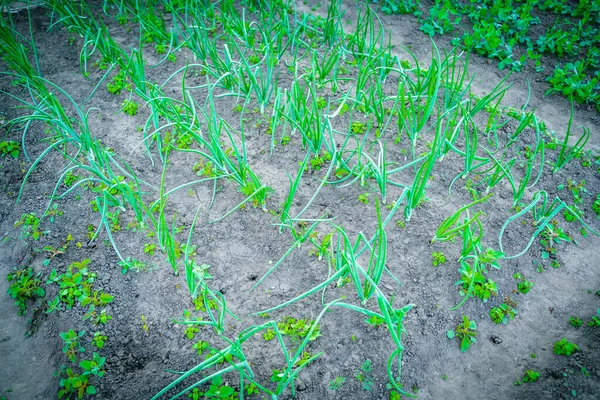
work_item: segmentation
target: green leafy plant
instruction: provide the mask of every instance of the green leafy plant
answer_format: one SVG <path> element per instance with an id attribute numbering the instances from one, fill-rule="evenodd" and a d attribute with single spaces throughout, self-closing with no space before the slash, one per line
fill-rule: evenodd
<path id="1" fill-rule="evenodd" d="M 329 385 L 329 389 L 333 391 L 336 391 L 341 388 L 346 381 L 346 378 L 341 376 L 337 376 L 336 378 L 331 381 Z"/>
<path id="2" fill-rule="evenodd" d="M 492 308 L 489 313 L 491 320 L 497 324 L 508 324 L 509 321 L 515 318 L 518 313 L 516 309 L 512 305 L 505 302 L 496 307 Z"/>
<path id="3" fill-rule="evenodd" d="M 559 355 L 571 356 L 571 355 L 580 350 L 577 345 L 569 341 L 565 338 L 564 338 L 554 343 L 553 350 L 554 354 Z"/>
<path id="4" fill-rule="evenodd" d="M 73 362 L 77 361 L 77 354 L 85 352 L 85 348 L 81 344 L 81 339 L 84 334 L 85 336 L 85 331 L 76 332 L 72 329 L 67 332 L 62 332 L 59 334 L 61 338 L 65 344 L 62 351 L 69 360 Z"/>
<path id="5" fill-rule="evenodd" d="M 145 253 L 152 256 L 154 255 L 157 247 L 156 244 L 151 243 L 147 243 L 144 247 L 144 253 Z"/>
<path id="6" fill-rule="evenodd" d="M 523 277 L 522 273 L 517 272 L 512 276 L 518 281 L 517 285 L 517 289 L 519 293 L 525 294 L 529 292 L 534 286 L 534 283 L 529 281 Z"/>
<path id="7" fill-rule="evenodd" d="M 0 141 L 0 156 L 2 157 L 11 155 L 10 156 L 15 159 L 19 156 L 21 148 L 20 144 L 18 142 L 10 141 Z"/>
<path id="8" fill-rule="evenodd" d="M 137 114 L 138 110 L 139 104 L 134 101 L 130 100 L 125 100 L 122 104 L 122 111 L 127 114 L 131 116 L 135 116 Z"/>
<path id="9" fill-rule="evenodd" d="M 36 273 L 30 266 L 22 269 L 16 268 L 7 275 L 7 280 L 10 285 L 7 292 L 15 301 L 15 305 L 19 308 L 19 315 L 25 315 L 27 308 L 27 302 L 35 300 L 37 298 L 43 298 L 45 295 L 45 291 L 41 286 L 41 272 Z"/>
<path id="10" fill-rule="evenodd" d="M 374 327 L 377 327 L 385 323 L 384 319 L 380 318 L 375 315 L 373 315 L 364 321 L 368 323 L 368 324 Z"/>
<path id="11" fill-rule="evenodd" d="M 281 332 L 282 335 L 287 335 L 293 341 L 298 342 L 302 339 L 306 338 L 314 323 L 314 320 L 303 319 L 299 319 L 285 315 L 277 324 L 277 326 Z M 314 341 L 320 336 L 321 336 L 318 324 L 308 339 L 310 341 Z"/>
<path id="12" fill-rule="evenodd" d="M 588 326 L 593 327 L 600 327 L 600 309 L 597 310 L 597 314 L 596 316 L 592 316 L 591 320 L 588 322 Z"/>
<path id="13" fill-rule="evenodd" d="M 223 384 L 223 380 L 221 374 L 212 379 L 209 387 L 207 391 L 203 393 L 204 398 L 211 399 L 231 399 L 236 397 L 236 391 L 231 387 Z"/>
<path id="14" fill-rule="evenodd" d="M 453 31 L 460 22 L 461 18 L 458 12 L 456 12 L 450 0 L 436 0 L 435 5 L 429 9 L 429 14 L 427 18 L 420 21 L 422 26 L 419 29 L 430 36 L 437 34 L 441 35 Z"/>
<path id="15" fill-rule="evenodd" d="M 535 382 L 539 379 L 540 375 L 540 373 L 534 370 L 528 369 L 524 371 L 523 377 L 519 381 L 515 382 L 515 385 L 520 385 L 523 383 L 531 383 Z"/>
<path id="16" fill-rule="evenodd" d="M 30 213 L 28 214 L 22 214 L 20 219 L 14 223 L 14 227 L 22 226 L 22 234 L 25 238 L 31 236 L 34 240 L 38 240 L 41 237 L 42 233 L 39 229 L 40 219 L 36 217 L 35 213 Z"/>
<path id="17" fill-rule="evenodd" d="M 432 265 L 435 267 L 446 263 L 446 259 L 445 255 L 441 252 L 434 252 L 431 254 L 432 258 Z"/>
<path id="18" fill-rule="evenodd" d="M 101 332 L 95 332 L 93 337 L 92 340 L 94 345 L 99 349 L 105 348 L 104 347 L 104 346 L 108 338 L 108 337 Z"/>
<path id="19" fill-rule="evenodd" d="M 362 390 L 367 391 L 371 391 L 373 387 L 374 383 L 373 372 L 372 364 L 370 359 L 366 359 L 361 366 L 360 371 L 355 374 L 355 378 L 362 383 Z"/>
<path id="20" fill-rule="evenodd" d="M 569 319 L 569 324 L 574 327 L 578 328 L 578 327 L 582 326 L 583 322 L 581 319 L 573 316 L 572 315 Z"/>
<path id="21" fill-rule="evenodd" d="M 273 329 L 269 329 L 263 333 L 263 338 L 265 341 L 269 341 L 274 339 L 276 335 L 274 330 Z"/>
<path id="22" fill-rule="evenodd" d="M 369 201 L 368 196 L 370 195 L 367 193 L 363 193 L 358 195 L 358 201 L 366 205 L 368 205 Z"/>
<path id="23" fill-rule="evenodd" d="M 447 337 L 451 339 L 455 337 L 459 338 L 461 342 L 460 345 L 460 349 L 462 352 L 466 352 L 472 344 L 476 342 L 476 321 L 471 321 L 468 317 L 463 315 L 463 322 L 456 326 L 455 330 L 447 330 Z"/>

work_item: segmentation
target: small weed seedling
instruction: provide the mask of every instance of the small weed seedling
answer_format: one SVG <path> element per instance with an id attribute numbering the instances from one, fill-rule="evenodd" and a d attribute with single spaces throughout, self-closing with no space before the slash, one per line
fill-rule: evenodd
<path id="1" fill-rule="evenodd" d="M 21 147 L 19 143 L 18 142 L 10 141 L 1 141 L 0 144 L 0 155 L 1 157 L 10 156 L 15 159 L 19 157 Z"/>
<path id="2" fill-rule="evenodd" d="M 303 319 L 297 319 L 285 315 L 277 325 L 282 335 L 286 335 L 295 343 L 300 343 L 308 334 L 314 322 L 313 320 Z M 320 335 L 321 337 L 319 326 L 318 324 L 309 338 L 309 341 L 315 341 Z"/>
<path id="3" fill-rule="evenodd" d="M 463 315 L 463 323 L 457 325 L 455 331 L 451 330 L 447 331 L 447 337 L 451 339 L 455 337 L 459 338 L 461 341 L 460 349 L 462 352 L 466 352 L 472 344 L 476 342 L 476 321 L 471 321 L 468 317 Z"/>
<path id="4" fill-rule="evenodd" d="M 515 318 L 518 313 L 516 309 L 517 303 L 508 296 L 506 296 L 504 303 L 497 307 L 493 307 L 490 311 L 490 316 L 493 322 L 497 324 L 503 323 L 506 324 L 511 320 Z"/>
<path id="5" fill-rule="evenodd" d="M 61 332 L 60 336 L 65 344 L 62 351 L 69 360 L 73 362 L 77 361 L 77 354 L 85 352 L 85 348 L 81 344 L 80 338 L 85 335 L 85 331 L 81 331 L 77 333 L 72 329 L 67 332 Z"/>
<path id="6" fill-rule="evenodd" d="M 600 309 L 598 309 L 597 312 L 597 316 L 592 316 L 592 319 L 588 322 L 588 326 L 593 327 L 600 327 Z"/>
<path id="7" fill-rule="evenodd" d="M 131 116 L 135 116 L 137 114 L 139 105 L 135 102 L 130 100 L 125 100 L 122 104 L 122 108 L 123 112 Z"/>
<path id="8" fill-rule="evenodd" d="M 29 267 L 22 269 L 15 269 L 7 275 L 7 280 L 10 285 L 7 292 L 15 301 L 15 305 L 19 308 L 19 315 L 25 315 L 27 308 L 27 302 L 40 298 L 45 297 L 45 291 L 41 286 L 40 273 L 35 273 L 31 267 Z"/>
<path id="9" fill-rule="evenodd" d="M 102 349 L 104 346 L 108 338 L 107 336 L 102 334 L 102 332 L 95 332 L 92 341 L 93 339 L 93 343 L 98 349 Z"/>
<path id="10" fill-rule="evenodd" d="M 533 282 L 526 280 L 521 273 L 517 272 L 512 277 L 518 281 L 517 285 L 517 289 L 519 293 L 524 294 L 528 293 L 534 286 Z"/>
<path id="11" fill-rule="evenodd" d="M 366 193 L 359 194 L 357 200 L 358 198 L 358 201 L 368 206 L 369 200 L 368 198 L 369 194 L 365 192 Z"/>
<path id="12" fill-rule="evenodd" d="M 381 325 L 385 322 L 383 318 L 380 318 L 375 315 L 374 315 L 364 321 L 368 323 L 368 324 L 374 327 L 377 327 Z"/>
<path id="13" fill-rule="evenodd" d="M 520 385 L 524 383 L 532 383 L 537 381 L 540 376 L 540 373 L 534 370 L 529 369 L 524 372 L 524 373 L 523 377 L 519 380 L 515 382 L 515 385 Z"/>
<path id="14" fill-rule="evenodd" d="M 371 359 L 366 359 L 363 363 L 359 372 L 354 376 L 358 381 L 362 382 L 362 389 L 366 391 L 371 391 L 373 387 L 374 383 L 374 379 L 373 377 Z"/>
<path id="15" fill-rule="evenodd" d="M 562 338 L 561 340 L 557 341 L 554 345 L 553 350 L 554 354 L 559 355 L 571 356 L 571 355 L 580 350 L 578 346 L 577 345 L 573 343 L 568 341 L 566 338 Z"/>
<path id="16" fill-rule="evenodd" d="M 346 378 L 341 376 L 337 376 L 335 379 L 330 382 L 329 389 L 333 391 L 335 391 L 341 388 L 346 381 Z"/>
<path id="17" fill-rule="evenodd" d="M 573 316 L 572 315 L 569 319 L 569 324 L 574 327 L 578 329 L 581 325 L 582 327 L 583 322 L 581 319 Z"/>
<path id="18" fill-rule="evenodd" d="M 36 217 L 36 216 L 34 213 L 22 214 L 20 220 L 16 221 L 14 224 L 15 227 L 22 226 L 22 236 L 27 237 L 31 236 L 35 240 L 37 240 L 41 237 L 42 233 L 39 229 L 40 219 Z"/>
<path id="19" fill-rule="evenodd" d="M 434 252 L 430 255 L 432 255 L 432 265 L 435 267 L 446 263 L 446 259 L 445 255 L 441 252 Z"/>

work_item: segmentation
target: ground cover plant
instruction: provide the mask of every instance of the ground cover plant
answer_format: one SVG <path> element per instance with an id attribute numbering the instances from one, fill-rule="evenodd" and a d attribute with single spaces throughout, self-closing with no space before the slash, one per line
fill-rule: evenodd
<path id="1" fill-rule="evenodd" d="M 492 51 L 466 36 L 456 47 L 442 48 L 426 38 L 428 58 L 417 57 L 416 49 L 394 46 L 383 13 L 415 13 L 430 36 L 456 31 L 465 15 L 484 26 L 503 20 L 516 41 L 526 34 L 532 6 L 589 21 L 581 36 L 592 42 L 597 10 L 545 2 L 518 2 L 517 15 L 508 1 L 480 6 L 438 1 L 425 14 L 418 2 L 296 4 L 288 1 L 48 1 L 42 6 L 2 14 L 0 26 L 2 121 L 2 241 L 6 293 L 2 314 L 11 315 L 14 332 L 23 325 L 28 339 L 10 337 L 9 364 L 35 375 L 24 388 L 12 368 L 1 377 L 1 396 L 77 398 L 352 398 L 451 397 L 468 389 L 475 398 L 483 386 L 465 388 L 472 375 L 495 368 L 494 382 L 507 397 L 532 395 L 544 381 L 543 396 L 593 396 L 598 387 L 598 266 L 584 253 L 598 244 L 598 156 L 594 131 L 574 124 L 575 102 L 593 98 L 595 86 L 570 93 L 565 132 L 553 132 L 528 104 L 506 104 L 510 87 L 507 77 L 499 78 L 491 90 L 481 94 L 470 71 L 471 58 L 460 47 L 483 56 Z M 49 357 L 38 365 L 26 365 L 27 345 Z M 545 355 L 516 363 L 517 356 L 534 352 Z M 507 66 L 513 42 L 497 58 Z M 455 373 L 457 362 L 478 367 Z M 546 305 L 549 298 L 572 308 Z M 555 319 L 559 328 L 545 329 Z"/>

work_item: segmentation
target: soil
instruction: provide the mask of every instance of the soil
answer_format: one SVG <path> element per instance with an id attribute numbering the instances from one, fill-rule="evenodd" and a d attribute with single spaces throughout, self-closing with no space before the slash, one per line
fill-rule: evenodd
<path id="1" fill-rule="evenodd" d="M 498 294 L 485 303 L 473 297 L 455 311 L 449 311 L 462 300 L 456 285 L 462 241 L 429 244 L 440 222 L 473 199 L 460 179 L 448 194 L 449 183 L 462 170 L 461 157 L 449 155 L 434 173 L 425 202 L 403 228 L 391 222 L 387 229 L 388 252 L 386 265 L 401 285 L 386 275 L 380 286 L 386 295 L 394 295 L 395 306 L 416 305 L 404 319 L 402 386 L 422 399 L 497 399 L 520 398 L 527 399 L 598 398 L 600 391 L 600 329 L 586 326 L 600 305 L 599 237 L 580 234 L 581 225 L 556 218 L 577 243 L 557 245 L 558 268 L 550 268 L 551 259 L 543 259 L 539 240 L 520 258 L 501 260 L 499 270 L 492 269 L 489 276 L 498 284 Z M 97 381 L 97 399 L 149 399 L 178 377 L 173 371 L 188 371 L 203 360 L 191 345 L 201 339 L 220 349 L 228 344 L 209 327 L 202 327 L 190 342 L 180 322 L 186 309 L 196 316 L 207 316 L 194 308 L 183 274 L 176 275 L 159 251 L 153 256 L 144 253 L 145 244 L 154 242 L 147 231 L 125 227 L 134 218 L 130 212 L 121 215 L 121 231 L 113 234 L 120 253 L 147 262 L 147 268 L 122 274 L 119 259 L 104 232 L 92 244 L 87 244 L 88 223 L 97 226 L 100 216 L 89 207 L 94 196 L 80 187 L 56 204 L 62 215 L 43 220 L 41 240 L 26 238 L 14 223 L 25 213 L 43 214 L 56 182 L 66 164 L 59 153 L 49 153 L 30 177 L 17 204 L 16 199 L 29 163 L 22 153 L 18 159 L 0 158 L 0 274 L 5 276 L 16 267 L 32 266 L 45 282 L 53 268 L 63 273 L 71 263 L 87 259 L 97 277 L 93 287 L 115 296 L 107 311 L 113 318 L 105 325 L 91 326 L 82 307 L 45 314 L 46 303 L 56 296 L 56 285 L 45 285 L 46 297 L 28 305 L 26 316 L 19 316 L 10 296 L 0 295 L 0 399 L 54 399 L 60 383 L 55 371 L 67 364 L 59 332 L 85 331 L 86 356 L 91 357 L 93 333 L 99 331 L 108 337 L 105 348 L 96 351 L 106 358 L 106 376 Z M 276 216 L 249 206 L 216 223 L 211 223 L 244 200 L 234 183 L 222 181 L 211 208 L 212 184 L 203 183 L 172 193 L 167 211 L 183 229 L 177 239 L 184 242 L 198 208 L 200 216 L 192 237 L 201 263 L 210 265 L 211 289 L 226 296 L 228 308 L 241 319 L 227 318 L 226 338 L 233 338 L 246 327 L 287 316 L 315 319 L 329 301 L 345 296 L 348 302 L 358 303 L 353 286 L 329 287 L 321 299 L 318 294 L 264 317 L 249 314 L 274 307 L 323 282 L 331 272 L 326 261 L 318 261 L 307 244 L 295 250 L 253 291 L 249 290 L 294 244 L 289 233 L 280 234 Z M 300 373 L 296 382 L 296 399 L 388 399 L 386 364 L 394 345 L 385 326 L 374 327 L 364 322 L 364 315 L 334 306 L 320 321 L 321 336 L 307 346 L 310 354 L 323 353 Z M 155 153 L 154 167 L 145 152 L 138 126 L 143 126 L 150 112 L 144 105 L 133 118 L 119 111 L 125 95 L 113 96 L 102 87 L 84 104 L 103 73 L 91 67 L 89 80 L 82 76 L 79 63 L 80 39 L 69 45 L 70 34 L 63 28 L 52 28 L 47 9 L 32 9 L 33 27 L 43 76 L 66 91 L 90 112 L 90 131 L 125 160 L 142 180 L 159 183 L 162 169 Z M 286 199 L 289 175 L 294 177 L 305 154 L 298 134 L 285 146 L 277 145 L 269 158 L 270 137 L 256 123 L 260 116 L 249 112 L 246 137 L 249 163 L 264 183 L 275 189 L 266 207 L 274 211 Z M 375 182 L 362 187 L 358 183 L 348 186 L 326 185 L 308 210 L 306 219 L 329 215 L 355 239 L 359 231 L 371 238 L 377 227 L 375 200 L 379 195 Z M 562 96 L 543 96 L 548 85 L 529 70 L 508 77 L 511 87 L 502 103 L 519 109 L 528 97 L 527 82 L 532 82 L 529 106 L 560 137 L 566 130 L 570 105 Z M 568 190 L 557 191 L 557 185 L 586 180 L 585 220 L 593 229 L 600 230 L 591 206 L 600 189 L 597 165 L 584 169 L 578 159 L 553 175 L 548 167 L 537 187 L 526 194 L 525 205 L 537 189 L 573 202 Z M 431 57 L 431 40 L 420 31 L 414 16 L 379 16 L 401 58 L 406 58 L 406 46 L 426 65 Z M 497 248 L 500 231 L 507 218 L 513 215 L 510 186 L 504 181 L 483 209 L 484 246 Z M 270 374 L 285 361 L 277 344 L 255 337 L 244 348 L 258 381 L 271 388 Z M 468 70 L 475 76 L 472 91 L 480 96 L 490 92 L 505 75 L 487 60 L 472 55 Z M 199 160 L 190 153 L 173 152 L 167 172 L 168 189 L 198 179 L 191 167 Z M 445 335 L 460 322 L 463 314 L 477 322 L 477 342 L 466 352 L 460 352 L 458 343 Z M 501 239 L 506 256 L 519 253 L 533 232 L 532 226 L 515 221 Z M 576 105 L 573 125 L 592 129 L 588 149 L 600 149 L 599 113 L 585 106 Z M 325 173 L 325 169 L 305 173 L 293 210 L 297 213 L 308 203 Z M 495 325 L 488 315 L 490 307 L 501 304 L 508 295 L 518 303 L 518 316 L 507 324 Z M 34 123 L 25 139 L 29 160 L 35 160 L 48 145 L 43 125 Z M 175 70 L 194 60 L 184 51 L 177 54 L 177 61 L 148 69 L 149 81 L 163 82 Z M 126 49 L 137 45 L 137 33 L 107 17 L 103 18 L 115 39 Z M 2 94 L 0 113 L 7 121 L 24 113 L 13 98 Z M 218 114 L 228 121 L 239 121 L 240 115 L 233 110 L 236 100 L 226 97 L 217 101 Z M 565 336 L 582 350 L 570 357 L 553 355 L 553 344 Z M 74 239 L 68 250 L 45 265 L 44 246 L 59 246 L 70 233 Z M 519 272 L 536 285 L 527 295 L 516 293 L 515 272 Z M 366 359 L 372 363 L 372 385 L 367 391 L 357 377 Z M 11 85 L 11 76 L 0 76 L 0 90 L 25 99 L 28 93 Z M 515 385 L 527 368 L 541 372 L 537 382 Z M 27 11 L 13 14 L 18 32 L 28 32 Z M 20 141 L 22 130 L 0 128 L 1 139 Z M 433 268 L 430 255 L 440 250 L 449 258 L 446 264 Z M 404 164 L 408 161 L 399 148 L 390 146 L 388 158 Z M 449 37 L 435 38 L 439 49 L 451 49 Z M 584 325 L 578 329 L 568 325 L 570 316 L 582 317 Z M 344 20 L 356 19 L 355 6 L 346 5 Z M 522 134 L 523 145 L 535 143 L 532 129 Z M 329 383 L 337 377 L 347 378 L 340 388 L 332 391 Z M 239 390 L 238 375 L 227 374 L 225 381 Z M 167 94 L 180 99 L 180 84 L 167 88 Z M 401 195 L 399 188 L 389 187 L 390 202 Z M 284 73 L 278 86 L 289 87 L 292 80 Z M 358 194 L 369 192 L 368 205 L 357 201 Z M 299 13 L 312 11 L 310 3 L 297 5 Z M 148 66 L 159 61 L 148 47 Z M 513 132 L 517 123 L 510 120 L 503 133 Z M 0 279 L 0 293 L 6 293 L 9 283 Z M 349 124 L 349 116 L 341 116 L 335 124 Z M 395 133 L 383 133 L 391 145 Z M 325 16 L 324 5 L 312 13 Z M 328 231 L 325 226 L 319 229 L 320 239 Z M 282 398 L 292 398 L 289 388 Z M 200 89 L 193 96 L 207 96 Z"/>

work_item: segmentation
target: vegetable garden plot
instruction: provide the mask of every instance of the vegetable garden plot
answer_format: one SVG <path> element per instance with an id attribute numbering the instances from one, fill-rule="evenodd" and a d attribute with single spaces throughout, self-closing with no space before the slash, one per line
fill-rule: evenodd
<path id="1" fill-rule="evenodd" d="M 11 369 L 2 380 L 6 398 L 40 396 L 118 398 L 312 398 L 451 397 L 459 391 L 477 397 L 493 382 L 501 397 L 532 394 L 593 396 L 597 387 L 597 266 L 592 261 L 598 228 L 597 155 L 585 146 L 592 132 L 569 124 L 565 136 L 555 137 L 526 105 L 519 111 L 501 106 L 509 87 L 504 79 L 482 97 L 474 95 L 468 59 L 458 51 L 441 51 L 430 41 L 431 59 L 399 58 L 376 10 L 360 4 L 349 27 L 343 3 L 328 3 L 326 17 L 301 14 L 293 3 L 175 2 L 144 4 L 135 1 L 73 2 L 52 0 L 43 9 L 3 17 L 0 38 L 3 54 L 4 142 L 3 241 L 8 263 L 4 314 L 22 314 L 28 318 L 10 319 L 13 333 L 27 330 L 28 339 L 9 336 L 11 364 L 19 365 L 33 349 L 45 357 L 42 366 L 56 371 L 56 378 L 39 371 L 38 384 L 26 389 Z"/>

